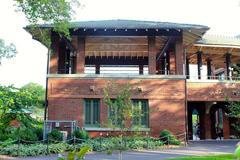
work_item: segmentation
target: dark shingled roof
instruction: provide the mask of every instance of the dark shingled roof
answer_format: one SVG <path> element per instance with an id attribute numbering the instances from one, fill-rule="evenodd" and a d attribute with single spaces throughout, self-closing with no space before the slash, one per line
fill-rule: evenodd
<path id="1" fill-rule="evenodd" d="M 201 25 L 189 24 L 174 23 L 166 22 L 149 21 L 131 20 L 124 20 L 119 19 L 115 20 L 109 20 L 89 21 L 84 21 L 72 22 L 73 28 L 86 28 L 95 29 L 93 28 L 99 29 L 97 28 L 104 29 L 184 29 L 182 30 L 189 29 L 194 29 L 207 30 L 210 28 L 209 27 Z M 39 25 L 39 27 L 46 28 L 50 28 L 53 26 L 50 24 L 41 24 L 43 25 Z"/>

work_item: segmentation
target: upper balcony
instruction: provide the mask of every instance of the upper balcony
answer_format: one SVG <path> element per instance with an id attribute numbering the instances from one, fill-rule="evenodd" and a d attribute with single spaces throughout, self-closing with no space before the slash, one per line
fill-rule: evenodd
<path id="1" fill-rule="evenodd" d="M 49 62 L 49 76 L 83 77 L 89 76 L 92 77 L 115 77 L 164 77 L 183 77 L 188 79 L 196 75 L 198 80 L 209 80 L 213 81 L 211 77 L 220 77 L 219 79 L 233 80 L 236 75 L 236 69 L 232 67 L 239 64 L 240 60 L 240 40 L 235 38 L 213 37 L 203 37 L 203 35 L 209 28 L 201 25 L 183 24 L 160 22 L 132 21 L 130 20 L 108 20 L 104 21 L 96 21 L 78 22 L 74 24 L 75 28 L 70 28 L 71 41 L 52 31 L 52 25 L 40 25 L 40 29 L 46 29 L 51 31 L 52 41 L 52 51 Z M 31 33 L 31 27 L 26 29 Z M 195 63 L 195 68 L 190 66 Z M 206 79 L 202 78 L 207 75 Z M 38 37 L 33 38 L 38 39 Z"/>

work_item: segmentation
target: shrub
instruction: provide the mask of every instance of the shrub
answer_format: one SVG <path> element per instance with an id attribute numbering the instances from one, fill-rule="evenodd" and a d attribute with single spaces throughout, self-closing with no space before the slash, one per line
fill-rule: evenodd
<path id="1" fill-rule="evenodd" d="M 17 137 L 16 130 L 18 130 L 14 127 L 9 126 L 4 128 L 4 126 L 1 126 L 0 129 L 0 141 L 4 141 L 10 138 L 11 139 L 17 139 Z"/>
<path id="2" fill-rule="evenodd" d="M 14 127 L 10 126 L 9 126 L 5 128 L 0 128 L 0 141 L 4 141 L 8 139 L 17 140 L 18 140 L 19 137 L 22 140 L 29 141 L 33 141 L 42 140 L 43 135 L 43 131 L 42 128 L 24 127 L 22 127 L 18 129 Z"/>
<path id="3" fill-rule="evenodd" d="M 35 129 L 35 132 L 38 138 L 38 140 L 43 140 L 43 128 L 41 127 L 39 127 Z"/>
<path id="4" fill-rule="evenodd" d="M 176 139 L 176 138 L 169 130 L 165 129 L 164 130 L 160 132 L 160 140 L 165 144 L 179 145 L 180 143 L 180 141 Z"/>
<path id="5" fill-rule="evenodd" d="M 68 145 L 63 143 L 60 143 L 56 144 L 50 144 L 47 151 L 47 145 L 45 144 L 27 144 L 29 145 L 25 144 L 20 144 L 19 147 L 19 156 L 32 156 L 43 155 L 47 155 L 48 153 L 52 154 L 61 153 L 67 150 Z M 18 156 L 18 146 L 17 144 L 13 144 L 4 147 L 0 149 L 0 154 L 15 156 Z"/>
<path id="6" fill-rule="evenodd" d="M 58 141 L 62 141 L 63 140 L 63 136 L 61 132 L 59 130 L 55 129 L 54 129 L 48 134 L 48 138 L 49 140 Z"/>
<path id="7" fill-rule="evenodd" d="M 145 148 L 154 149 L 158 148 L 164 144 L 157 138 L 145 137 L 124 137 L 121 141 L 121 138 L 117 137 L 113 137 L 105 138 L 101 137 L 103 138 L 99 138 L 91 139 L 81 144 L 78 148 L 82 146 L 82 145 L 86 145 L 91 146 L 91 148 L 95 151 L 106 151 L 108 152 L 114 150 L 119 150 L 138 149 L 143 149 Z"/>
<path id="8" fill-rule="evenodd" d="M 19 137 L 21 140 L 30 141 L 37 141 L 38 139 L 37 134 L 35 133 L 33 128 L 22 128 L 24 129 L 20 129 L 19 131 L 20 132 L 16 131 L 16 135 L 18 132 L 19 136 Z"/>
<path id="9" fill-rule="evenodd" d="M 87 131 L 83 130 L 75 130 L 73 134 L 73 136 L 74 136 L 79 139 L 85 139 L 83 140 L 89 139 L 89 133 Z"/>

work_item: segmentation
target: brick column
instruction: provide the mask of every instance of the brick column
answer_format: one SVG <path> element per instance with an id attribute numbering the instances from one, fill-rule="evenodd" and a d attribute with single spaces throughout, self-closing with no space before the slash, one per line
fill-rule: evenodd
<path id="1" fill-rule="evenodd" d="M 85 37 L 78 37 L 77 46 L 78 46 L 77 51 L 77 63 L 76 61 L 77 65 L 77 72 L 76 72 L 77 74 L 84 73 L 85 61 Z"/>
<path id="2" fill-rule="evenodd" d="M 183 71 L 184 57 L 183 45 L 182 38 L 180 38 L 176 40 L 175 45 L 175 49 L 176 61 L 175 59 L 176 63 L 176 74 L 179 75 L 183 75 Z"/>
<path id="3" fill-rule="evenodd" d="M 148 62 L 149 74 L 156 74 L 156 51 L 155 40 L 155 36 L 149 36 L 148 39 Z"/>
<path id="4" fill-rule="evenodd" d="M 58 66 L 59 50 L 60 44 L 59 40 L 60 42 L 59 36 L 52 36 L 52 47 L 51 45 L 52 50 L 52 54 L 50 56 L 50 62 L 49 66 L 50 68 L 49 73 L 52 74 L 57 74 L 58 72 Z"/>
<path id="5" fill-rule="evenodd" d="M 224 110 L 223 111 L 223 133 L 224 139 L 229 139 L 230 135 L 230 126 L 228 125 L 230 125 L 229 121 L 229 117 L 226 116 Z"/>
<path id="6" fill-rule="evenodd" d="M 204 132 L 203 137 L 205 139 L 211 139 L 211 121 L 210 114 L 205 112 L 203 115 L 203 122 L 204 120 L 203 124 L 203 128 Z"/>
<path id="7" fill-rule="evenodd" d="M 169 60 L 170 58 L 169 62 L 170 60 L 169 64 L 170 62 L 169 66 L 170 70 L 170 74 L 176 74 L 176 57 L 174 52 L 170 52 L 169 55 L 170 57 Z"/>

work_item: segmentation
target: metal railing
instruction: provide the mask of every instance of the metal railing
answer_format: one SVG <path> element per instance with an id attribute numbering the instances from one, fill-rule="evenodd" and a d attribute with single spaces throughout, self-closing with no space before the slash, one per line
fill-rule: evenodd
<path id="1" fill-rule="evenodd" d="M 209 76 L 205 75 L 198 77 L 200 76 L 193 75 L 195 76 L 191 75 L 185 76 L 188 78 L 186 79 L 193 80 L 200 80 L 198 81 L 205 80 L 209 81 L 208 80 L 210 81 L 212 80 L 225 81 L 240 81 L 240 77 L 232 76 L 227 76 L 229 77 L 225 76 Z"/>

